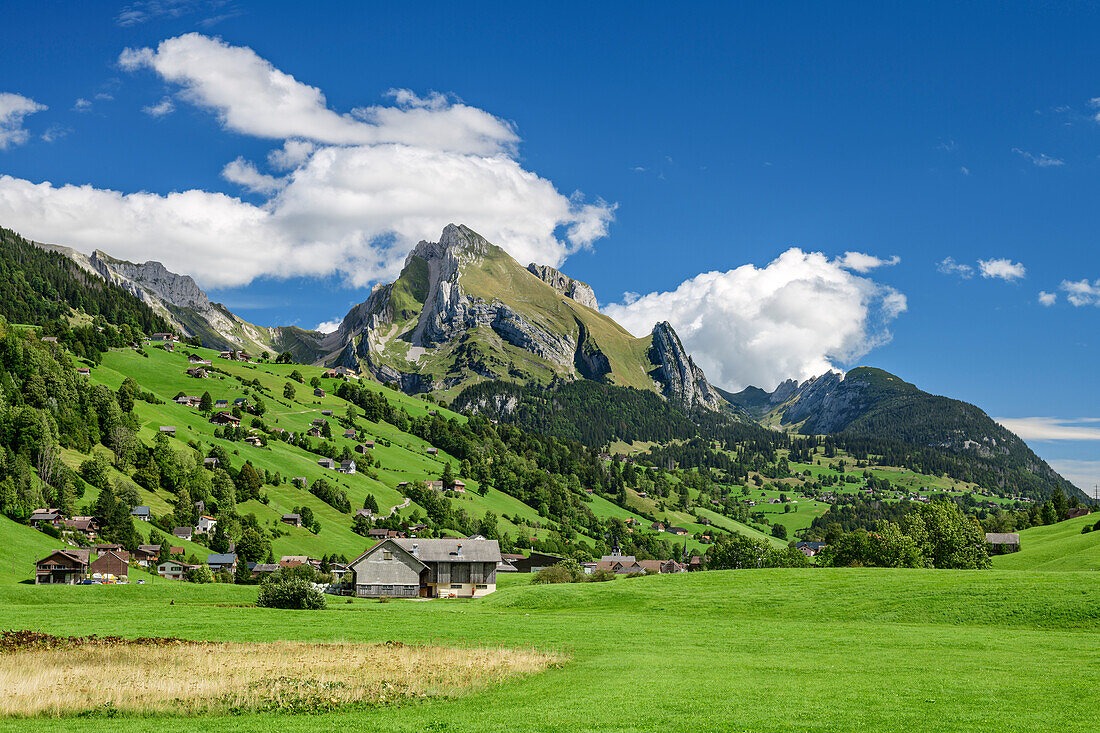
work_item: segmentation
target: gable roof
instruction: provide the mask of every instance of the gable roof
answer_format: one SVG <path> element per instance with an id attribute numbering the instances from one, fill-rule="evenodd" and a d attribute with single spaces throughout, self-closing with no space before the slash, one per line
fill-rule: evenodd
<path id="1" fill-rule="evenodd" d="M 398 538 L 391 540 L 407 551 L 411 552 L 416 545 L 416 558 L 426 562 L 502 562 L 498 540 L 478 540 L 445 538 L 435 539 L 414 539 Z M 461 545 L 462 555 L 458 556 L 458 549 Z"/>
<path id="2" fill-rule="evenodd" d="M 986 542 L 992 544 L 1019 544 L 1020 542 L 1018 533 L 985 533 Z"/>
<path id="3" fill-rule="evenodd" d="M 208 556 L 206 562 L 209 564 L 231 564 L 236 562 L 237 557 L 235 553 L 213 553 Z"/>
<path id="4" fill-rule="evenodd" d="M 415 555 L 408 549 L 399 544 L 395 538 L 389 538 L 379 541 L 349 563 L 347 567 L 351 568 L 368 556 L 372 554 L 380 548 L 386 545 L 398 551 L 403 555 L 417 563 L 422 569 L 428 567 L 423 560 Z"/>

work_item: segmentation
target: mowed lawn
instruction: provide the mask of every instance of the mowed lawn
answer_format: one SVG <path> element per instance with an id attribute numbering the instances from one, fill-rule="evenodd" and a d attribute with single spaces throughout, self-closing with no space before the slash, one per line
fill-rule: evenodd
<path id="1" fill-rule="evenodd" d="M 532 647 L 566 653 L 564 666 L 447 701 L 315 715 L 279 716 L 268 714 L 196 718 L 83 718 L 0 722 L 0 728 L 16 730 L 131 731 L 319 731 L 323 730 L 580 731 L 586 730 L 735 731 L 1095 731 L 1100 725 L 1100 713 L 1092 700 L 1100 681 L 1100 577 L 1094 573 L 1003 571 L 972 572 L 863 569 L 810 569 L 709 572 L 565 586 L 529 586 L 525 577 L 509 577 L 497 593 L 480 601 L 333 602 L 326 611 L 296 612 L 249 608 L 256 588 L 175 584 L 81 587 L 0 586 L 0 628 L 27 628 L 58 634 L 166 635 L 227 641 L 334 640 Z"/>

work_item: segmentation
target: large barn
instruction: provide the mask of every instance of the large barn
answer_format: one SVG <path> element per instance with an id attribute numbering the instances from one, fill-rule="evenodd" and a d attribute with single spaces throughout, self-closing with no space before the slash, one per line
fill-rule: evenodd
<path id="1" fill-rule="evenodd" d="M 389 538 L 381 541 L 352 562 L 349 567 L 354 575 L 354 595 L 361 597 L 406 597 L 439 598 L 454 597 L 473 598 L 495 592 L 497 564 L 502 560 L 497 540 L 471 539 L 417 539 Z"/>

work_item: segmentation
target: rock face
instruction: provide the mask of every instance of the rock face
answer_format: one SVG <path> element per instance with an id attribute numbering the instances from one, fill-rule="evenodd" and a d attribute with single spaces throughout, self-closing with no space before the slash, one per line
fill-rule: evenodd
<path id="1" fill-rule="evenodd" d="M 864 389 L 869 385 L 857 378 L 845 379 L 844 375 L 837 372 L 829 372 L 804 382 L 792 390 L 776 391 L 772 397 L 773 404 L 788 404 L 782 418 L 784 425 L 806 421 L 805 429 L 817 434 L 839 432 L 863 412 L 867 406 L 862 398 Z M 786 382 L 779 387 L 785 387 Z"/>
<path id="2" fill-rule="evenodd" d="M 152 261 L 140 264 L 115 259 L 96 249 L 92 253 L 88 261 L 103 278 L 127 290 L 143 301 L 150 303 L 155 299 L 180 308 L 191 308 L 202 311 L 210 307 L 210 300 L 190 276 L 176 274 L 169 271 L 160 262 Z"/>
<path id="3" fill-rule="evenodd" d="M 594 310 L 598 310 L 598 303 L 593 289 L 586 283 L 570 278 L 553 267 L 532 263 L 527 266 L 527 270 L 562 294 Z"/>
<path id="4" fill-rule="evenodd" d="M 702 371 L 685 352 L 678 336 L 667 321 L 656 324 L 652 333 L 652 343 L 649 356 L 656 368 L 650 373 L 659 384 L 666 398 L 688 411 L 698 407 L 714 410 L 718 409 L 726 402 L 709 383 Z"/>

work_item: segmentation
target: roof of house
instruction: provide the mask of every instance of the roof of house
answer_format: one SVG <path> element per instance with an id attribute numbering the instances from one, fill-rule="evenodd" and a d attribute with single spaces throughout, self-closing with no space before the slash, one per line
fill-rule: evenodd
<path id="1" fill-rule="evenodd" d="M 1018 533 L 986 533 L 985 535 L 987 543 L 994 544 L 1019 544 L 1020 542 Z"/>
<path id="2" fill-rule="evenodd" d="M 470 562 L 489 562 L 500 563 L 501 557 L 498 540 L 478 540 L 445 538 L 435 539 L 412 539 L 396 538 L 391 540 L 412 554 L 414 545 L 417 549 L 415 556 L 422 561 L 451 562 L 459 561 Z M 461 546 L 461 556 L 457 553 Z"/>
<path id="3" fill-rule="evenodd" d="M 173 529 L 173 534 L 177 536 L 190 535 L 194 532 L 192 527 L 177 527 Z"/>
<path id="4" fill-rule="evenodd" d="M 131 511 L 131 515 L 137 516 L 150 515 L 150 508 L 147 506 L 134 506 Z"/>
<path id="5" fill-rule="evenodd" d="M 211 553 L 206 560 L 207 564 L 232 564 L 236 562 L 237 557 L 235 553 Z"/>
<path id="6" fill-rule="evenodd" d="M 283 514 L 282 517 L 283 520 L 300 520 L 301 518 L 300 514 L 296 513 L 290 513 L 286 514 Z"/>
<path id="7" fill-rule="evenodd" d="M 36 561 L 36 565 L 43 562 L 56 554 L 61 554 L 66 556 L 73 560 L 85 565 L 89 564 L 90 556 L 90 550 L 85 548 L 69 548 L 63 549 L 55 550 L 46 556 Z"/>

